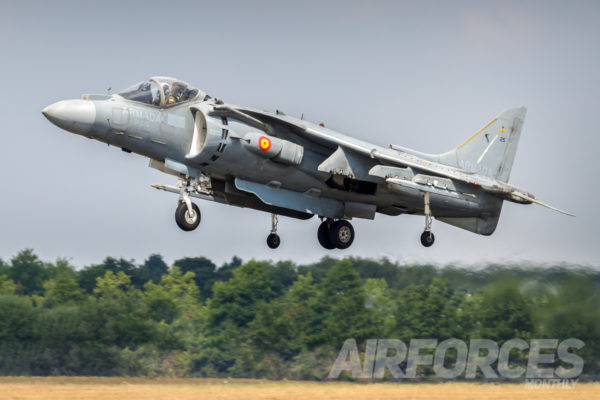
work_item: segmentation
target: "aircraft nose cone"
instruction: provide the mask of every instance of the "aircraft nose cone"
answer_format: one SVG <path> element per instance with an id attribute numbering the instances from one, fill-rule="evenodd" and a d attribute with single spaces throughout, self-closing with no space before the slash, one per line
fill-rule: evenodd
<path id="1" fill-rule="evenodd" d="M 86 134 L 91 130 L 96 118 L 96 108 L 93 102 L 88 100 L 65 100 L 54 103 L 48 106 L 42 110 L 42 114 L 52 123 L 61 128 L 77 134 Z"/>

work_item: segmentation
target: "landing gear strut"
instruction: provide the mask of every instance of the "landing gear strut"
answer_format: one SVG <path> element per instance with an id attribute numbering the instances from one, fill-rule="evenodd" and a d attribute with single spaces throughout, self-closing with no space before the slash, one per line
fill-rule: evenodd
<path id="1" fill-rule="evenodd" d="M 189 195 L 190 189 L 189 190 L 190 184 L 189 178 L 185 180 L 181 179 L 178 184 L 180 192 L 180 196 L 177 208 L 175 214 L 175 219 L 178 226 L 185 231 L 191 231 L 197 228 L 201 220 L 201 214 L 197 205 L 191 202 Z"/>
<path id="2" fill-rule="evenodd" d="M 422 245 L 426 247 L 430 247 L 434 243 L 435 237 L 431 231 L 432 221 L 433 220 L 431 211 L 430 206 L 430 192 L 424 192 L 424 197 L 425 207 L 424 211 L 425 217 L 425 227 L 424 231 L 421 235 L 420 239 Z"/>
<path id="3" fill-rule="evenodd" d="M 318 229 L 317 235 L 319 243 L 326 249 L 330 250 L 335 248 L 340 249 L 347 249 L 352 243 L 355 236 L 354 230 L 350 222 L 343 220 L 339 220 L 335 221 L 328 218 L 321 223 Z"/>
<path id="4" fill-rule="evenodd" d="M 275 249 L 279 246 L 281 241 L 279 235 L 278 237 L 277 230 L 278 218 L 276 214 L 271 214 L 271 225 L 272 225 L 270 234 L 268 236 L 266 241 L 269 248 L 274 249 Z"/>

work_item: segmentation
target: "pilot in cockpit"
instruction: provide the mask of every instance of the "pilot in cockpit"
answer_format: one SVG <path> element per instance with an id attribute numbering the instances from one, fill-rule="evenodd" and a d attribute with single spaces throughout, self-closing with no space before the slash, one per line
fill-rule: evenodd
<path id="1" fill-rule="evenodd" d="M 162 77 L 156 77 L 139 83 L 118 93 L 122 97 L 131 100 L 153 105 L 159 107 L 169 106 L 192 100 L 198 98 L 205 100 L 211 97 L 195 88 L 191 87 L 183 81 L 178 81 L 172 78 Z"/>
<path id="2" fill-rule="evenodd" d="M 167 105 L 169 105 L 181 102 L 185 100 L 184 96 L 186 91 L 186 87 L 178 82 L 174 82 L 171 88 L 170 93 L 168 96 L 165 94 L 167 98 Z"/>

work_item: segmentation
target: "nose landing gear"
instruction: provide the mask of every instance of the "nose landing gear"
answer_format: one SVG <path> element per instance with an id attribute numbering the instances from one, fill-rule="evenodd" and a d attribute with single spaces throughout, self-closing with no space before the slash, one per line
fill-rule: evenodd
<path id="1" fill-rule="evenodd" d="M 191 231 L 197 228 L 201 220 L 201 214 L 199 209 L 197 205 L 193 203 L 192 204 L 188 197 L 189 204 L 185 201 L 179 202 L 175 212 L 175 219 L 177 224 L 182 230 L 187 231 Z"/>
<path id="2" fill-rule="evenodd" d="M 193 191 L 196 184 L 191 183 L 189 179 L 181 179 L 178 183 L 179 193 L 180 195 L 178 205 L 175 212 L 175 219 L 178 226 L 185 231 L 191 231 L 197 228 L 201 220 L 201 214 L 198 206 L 191 201 L 190 196 L 190 191 Z"/>

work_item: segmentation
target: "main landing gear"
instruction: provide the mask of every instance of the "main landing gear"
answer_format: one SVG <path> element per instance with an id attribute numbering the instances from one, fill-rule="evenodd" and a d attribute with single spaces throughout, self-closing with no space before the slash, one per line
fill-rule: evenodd
<path id="1" fill-rule="evenodd" d="M 347 249 L 352 243 L 356 234 L 350 222 L 343 220 L 339 220 L 335 221 L 328 218 L 321 223 L 317 231 L 318 240 L 322 247 L 329 250 L 337 248 L 338 249 Z"/>

